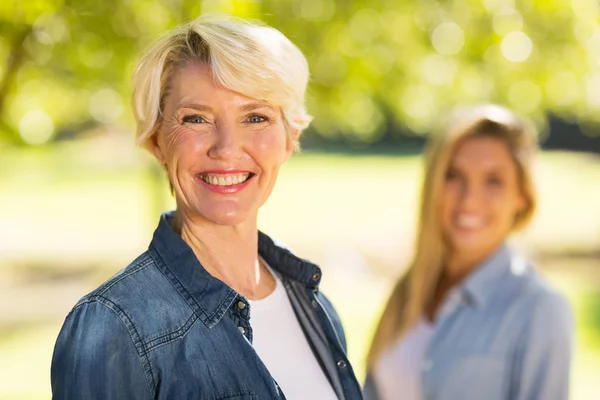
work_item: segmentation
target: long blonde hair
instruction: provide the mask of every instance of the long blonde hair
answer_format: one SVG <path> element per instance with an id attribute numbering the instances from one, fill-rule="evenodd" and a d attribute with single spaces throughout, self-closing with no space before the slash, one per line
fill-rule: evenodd
<path id="1" fill-rule="evenodd" d="M 516 215 L 513 229 L 519 229 L 525 226 L 533 216 L 536 206 L 536 200 L 532 178 L 531 167 L 532 156 L 536 149 L 536 135 L 533 129 L 509 110 L 496 105 L 481 105 L 457 110 L 439 132 L 430 139 L 425 154 L 425 175 L 422 188 L 420 212 L 415 247 L 415 255 L 405 274 L 399 279 L 388 301 L 374 335 L 367 358 L 367 368 L 371 370 L 382 353 L 403 336 L 422 316 L 435 291 L 443 270 L 443 264 L 447 250 L 442 234 L 440 205 L 439 201 L 446 174 L 452 158 L 458 146 L 467 139 L 482 136 L 498 138 L 507 144 L 517 168 L 520 186 L 526 202 L 526 208 Z"/>

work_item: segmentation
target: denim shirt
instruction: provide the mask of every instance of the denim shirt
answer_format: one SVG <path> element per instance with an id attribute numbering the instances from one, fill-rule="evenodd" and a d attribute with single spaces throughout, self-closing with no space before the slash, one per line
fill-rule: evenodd
<path id="1" fill-rule="evenodd" d="M 444 304 L 435 323 L 435 332 L 430 342 L 421 369 L 422 400 L 568 400 L 573 332 L 573 320 L 570 308 L 565 299 L 548 287 L 525 260 L 504 245 L 465 279 L 461 285 L 451 292 Z M 368 374 L 364 390 L 365 400 L 378 400 L 377 390 L 373 377 Z M 401 387 L 397 398 L 402 399 Z"/>
<path id="2" fill-rule="evenodd" d="M 248 300 L 208 273 L 200 264 L 191 249 L 169 225 L 173 212 L 162 215 L 148 250 L 123 270 L 79 301 L 67 317 L 56 342 L 51 369 L 52 392 L 55 399 L 181 399 L 207 400 L 228 399 L 285 399 L 284 395 L 252 347 L 251 309 Z M 353 400 L 362 398 L 361 389 L 347 358 L 344 332 L 338 316 L 330 303 L 318 289 L 322 273 L 317 266 L 295 256 L 259 231 L 259 253 L 282 280 L 301 326 L 322 369 L 340 399 Z"/>

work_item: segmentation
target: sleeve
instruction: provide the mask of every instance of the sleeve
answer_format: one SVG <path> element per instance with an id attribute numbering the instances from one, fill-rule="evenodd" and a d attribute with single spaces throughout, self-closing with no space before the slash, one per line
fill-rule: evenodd
<path id="1" fill-rule="evenodd" d="M 68 316 L 59 334 L 54 350 L 51 368 L 51 380 L 53 399 L 61 400 L 82 399 L 153 399 L 139 354 L 125 325 L 117 313 L 107 306 L 98 302 L 88 302 L 77 306 Z"/>
<path id="2" fill-rule="evenodd" d="M 544 294 L 535 303 L 532 318 L 515 354 L 514 393 L 510 398 L 517 400 L 567 400 L 569 396 L 570 369 L 572 353 L 574 323 L 570 307 L 566 300 L 557 294 Z"/>
<path id="3" fill-rule="evenodd" d="M 347 355 L 347 345 L 346 338 L 343 326 L 340 318 L 338 314 L 332 304 L 326 296 L 319 292 L 318 294 L 319 298 L 325 309 L 327 313 L 330 318 L 336 333 L 340 341 L 343 350 Z"/>

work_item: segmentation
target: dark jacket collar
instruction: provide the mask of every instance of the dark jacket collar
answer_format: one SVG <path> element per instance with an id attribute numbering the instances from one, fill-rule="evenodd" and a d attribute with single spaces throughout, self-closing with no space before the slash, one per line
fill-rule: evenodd
<path id="1" fill-rule="evenodd" d="M 177 233 L 171 228 L 171 222 L 174 217 L 174 211 L 162 213 L 150 245 L 149 250 L 158 267 L 166 276 L 204 322 L 210 327 L 215 326 L 238 296 L 238 293 L 221 281 L 209 274 L 202 266 L 191 249 Z M 321 278 L 321 270 L 314 264 L 297 257 L 287 249 L 278 245 L 266 234 L 259 232 L 258 245 L 259 253 L 273 270 L 285 279 L 299 282 L 312 289 L 317 289 Z"/>

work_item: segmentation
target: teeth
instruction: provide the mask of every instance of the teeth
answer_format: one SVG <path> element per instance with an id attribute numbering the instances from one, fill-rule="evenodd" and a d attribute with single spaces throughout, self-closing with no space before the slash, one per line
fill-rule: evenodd
<path id="1" fill-rule="evenodd" d="M 242 173 L 240 174 L 222 176 L 224 175 L 202 175 L 201 178 L 206 182 L 212 185 L 221 186 L 229 186 L 239 184 L 244 182 L 249 178 L 249 173 Z"/>
<path id="2" fill-rule="evenodd" d="M 456 218 L 456 222 L 459 227 L 470 229 L 479 228 L 483 226 L 483 222 L 481 217 L 470 215 L 460 215 Z"/>

